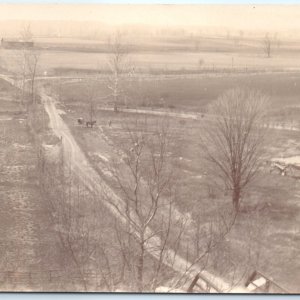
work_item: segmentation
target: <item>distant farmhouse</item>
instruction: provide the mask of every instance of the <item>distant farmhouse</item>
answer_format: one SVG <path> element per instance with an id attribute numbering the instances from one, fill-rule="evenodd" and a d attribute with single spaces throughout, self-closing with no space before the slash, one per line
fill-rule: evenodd
<path id="1" fill-rule="evenodd" d="M 32 41 L 13 40 L 10 40 L 2 38 L 1 41 L 1 46 L 2 48 L 11 49 L 18 49 L 29 48 L 33 48 L 34 46 L 34 42 Z"/>

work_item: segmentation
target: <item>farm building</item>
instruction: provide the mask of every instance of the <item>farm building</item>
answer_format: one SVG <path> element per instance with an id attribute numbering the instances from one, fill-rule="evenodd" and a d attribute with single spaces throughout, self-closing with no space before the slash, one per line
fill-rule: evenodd
<path id="1" fill-rule="evenodd" d="M 34 46 L 34 42 L 32 41 L 13 40 L 8 40 L 3 38 L 1 40 L 1 46 L 2 48 L 11 49 L 17 49 L 28 48 L 32 48 Z"/>

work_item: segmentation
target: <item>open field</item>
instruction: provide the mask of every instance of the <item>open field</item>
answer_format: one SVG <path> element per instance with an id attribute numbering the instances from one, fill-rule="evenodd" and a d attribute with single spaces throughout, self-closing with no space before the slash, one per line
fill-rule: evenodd
<path id="1" fill-rule="evenodd" d="M 183 111 L 205 112 L 207 104 L 216 99 L 226 90 L 238 87 L 257 89 L 269 96 L 271 103 L 270 112 L 273 118 L 279 122 L 287 119 L 297 121 L 299 107 L 298 96 L 300 93 L 300 73 L 292 72 L 293 73 L 242 75 L 234 75 L 234 74 L 223 76 L 201 76 L 193 78 L 182 78 L 170 77 L 167 79 L 154 77 L 147 79 L 136 80 L 134 79 L 125 83 L 123 88 L 125 96 L 119 100 L 122 104 L 131 108 L 150 108 L 173 109 Z M 61 82 L 59 86 L 55 83 L 55 93 L 60 94 L 63 102 L 70 105 L 74 105 L 84 106 L 84 98 L 86 95 L 86 88 L 85 79 L 81 82 L 65 83 Z M 96 84 L 96 94 L 95 99 L 99 107 L 110 106 L 112 101 L 109 90 L 107 86 L 107 81 L 103 80 L 99 80 Z M 85 113 L 83 109 L 83 115 L 85 118 Z"/>
<path id="2" fill-rule="evenodd" d="M 239 45 L 234 44 L 233 41 L 223 37 L 209 38 L 190 40 L 185 41 L 178 39 L 167 41 L 150 41 L 142 46 L 127 45 L 129 55 L 128 60 L 130 65 L 134 66 L 137 71 L 149 73 L 187 73 L 191 72 L 202 73 L 237 71 L 241 72 L 256 71 L 273 71 L 298 70 L 300 58 L 299 52 L 300 46 L 296 41 L 282 41 L 280 48 L 274 45 L 271 57 L 267 59 L 263 50 L 261 39 L 246 39 Z M 37 41 L 37 49 L 42 53 L 39 65 L 39 72 L 42 73 L 46 71 L 50 74 L 54 70 L 59 70 L 74 69 L 86 71 L 93 70 L 101 72 L 107 72 L 107 61 L 110 51 L 107 41 L 101 41 L 95 44 L 90 41 L 71 39 L 61 39 L 53 40 L 41 39 Z M 20 50 L 1 49 L 0 57 L 6 63 L 6 67 L 13 71 L 17 71 L 16 61 L 16 57 L 20 56 Z"/>

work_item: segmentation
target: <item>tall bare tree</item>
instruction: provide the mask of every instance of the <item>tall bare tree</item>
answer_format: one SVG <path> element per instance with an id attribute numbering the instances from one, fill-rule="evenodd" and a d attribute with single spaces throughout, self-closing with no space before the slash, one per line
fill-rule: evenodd
<path id="1" fill-rule="evenodd" d="M 21 79 L 21 101 L 23 105 L 25 98 L 26 87 L 27 71 L 27 54 L 25 46 L 24 48 L 23 46 L 22 50 L 18 64 L 19 64 Z M 31 30 L 29 22 L 28 24 L 24 24 L 20 32 L 20 34 L 22 41 L 31 41 L 32 39 L 32 35 Z"/>
<path id="2" fill-rule="evenodd" d="M 26 88 L 27 70 L 26 66 L 25 49 L 22 49 L 22 52 L 16 51 L 15 56 L 16 56 L 15 60 L 17 64 L 17 73 L 16 84 L 18 84 L 20 91 L 21 104 L 24 104 L 25 100 Z"/>
<path id="3" fill-rule="evenodd" d="M 164 282 L 163 274 L 168 274 L 165 264 L 168 260 L 168 266 L 172 269 L 178 258 L 183 263 L 182 267 L 185 271 L 178 274 L 171 274 L 172 280 L 167 284 L 170 291 L 186 286 L 193 273 L 197 272 L 201 273 L 207 269 L 212 256 L 224 243 L 225 237 L 229 235 L 234 225 L 236 215 L 232 215 L 230 210 L 225 212 L 221 209 L 211 220 L 207 220 L 207 215 L 197 219 L 197 228 L 193 228 L 194 224 L 191 214 L 182 214 L 176 210 L 176 176 L 172 167 L 172 160 L 170 144 L 172 140 L 169 125 L 163 121 L 154 126 L 152 121 L 138 119 L 125 126 L 125 137 L 120 146 L 123 151 L 122 159 L 115 162 L 114 167 L 111 172 L 124 202 L 124 206 L 116 207 L 127 221 L 124 226 L 117 225 L 115 229 L 122 261 L 119 265 L 119 281 L 123 281 L 124 277 L 130 277 L 133 291 L 153 291 Z M 159 237 L 160 241 L 149 249 L 149 240 L 155 236 Z M 223 264 L 222 269 L 233 271 L 233 267 Z M 151 254 L 155 257 L 154 262 L 148 259 Z M 107 281 L 112 283 L 111 276 L 107 276 Z M 105 254 L 110 262 L 109 253 Z M 204 207 L 199 207 L 199 211 L 203 211 Z M 191 232 L 196 234 L 191 237 Z M 107 286 L 115 286 L 111 283 Z M 210 282 L 205 283 L 211 286 Z M 195 238 L 195 247 L 193 244 Z"/>
<path id="4" fill-rule="evenodd" d="M 111 91 L 111 94 L 113 98 L 114 106 L 114 111 L 117 112 L 121 93 L 122 93 L 122 76 L 125 71 L 126 63 L 126 59 L 128 52 L 123 42 L 121 33 L 117 32 L 115 35 L 113 40 L 110 46 L 110 54 L 108 59 L 108 63 L 110 74 L 108 80 L 108 87 Z"/>
<path id="5" fill-rule="evenodd" d="M 21 29 L 20 36 L 21 34 L 22 41 L 26 42 L 31 41 L 32 41 L 33 37 L 32 31 L 31 29 L 31 25 L 30 23 L 26 23 L 25 25 L 24 23 Z"/>
<path id="6" fill-rule="evenodd" d="M 267 57 L 269 58 L 271 57 L 271 53 L 273 44 L 273 40 L 272 39 L 269 35 L 270 34 L 266 34 L 262 42 L 262 44 L 263 50 Z"/>
<path id="7" fill-rule="evenodd" d="M 95 79 L 87 79 L 85 82 L 85 96 L 87 103 L 88 107 L 87 112 L 89 121 L 93 124 L 92 122 L 93 122 L 95 117 L 97 105 L 96 100 L 97 92 L 97 88 L 96 83 L 97 85 L 97 80 Z"/>
<path id="8" fill-rule="evenodd" d="M 26 57 L 26 62 L 28 70 L 28 73 L 30 81 L 30 94 L 32 103 L 36 104 L 36 97 L 35 84 L 35 80 L 37 72 L 38 64 L 40 56 L 40 53 L 36 50 L 32 49 L 28 51 Z"/>
<path id="9" fill-rule="evenodd" d="M 135 120 L 133 123 L 125 127 L 127 139 L 122 148 L 124 153 L 122 161 L 115 163 L 115 167 L 112 171 L 125 204 L 125 216 L 128 224 L 119 232 L 120 245 L 122 245 L 122 254 L 130 267 L 132 271 L 132 276 L 135 280 L 138 291 L 145 291 L 145 289 L 154 290 L 158 283 L 161 274 L 161 270 L 163 263 L 163 256 L 166 255 L 167 244 L 169 243 L 171 227 L 173 223 L 172 219 L 173 203 L 174 199 L 175 177 L 170 164 L 170 158 L 168 154 L 170 135 L 169 127 L 166 121 L 162 121 L 155 125 L 149 125 L 147 120 Z M 162 241 L 157 249 L 148 249 L 147 243 L 156 234 L 160 237 Z M 144 263 L 149 252 L 153 251 L 157 253 L 157 260 L 153 267 L 149 267 L 148 263 Z M 134 247 L 135 253 L 131 252 Z M 149 236 L 150 230 L 153 233 Z"/>
<path id="10" fill-rule="evenodd" d="M 233 206 L 236 212 L 239 210 L 242 195 L 245 189 L 255 177 L 261 164 L 263 153 L 266 129 L 266 107 L 267 97 L 259 92 L 248 89 L 234 89 L 226 92 L 215 102 L 211 104 L 208 111 L 212 119 L 203 124 L 203 130 L 201 140 L 201 148 L 210 173 L 217 183 L 225 184 L 226 190 L 230 192 Z"/>
<path id="11" fill-rule="evenodd" d="M 66 270 L 66 275 L 76 280 L 76 286 L 80 282 L 84 290 L 87 291 L 89 287 L 89 275 L 91 264 L 91 259 L 96 249 L 98 243 L 95 232 L 97 217 L 94 211 L 95 207 L 95 199 L 92 193 L 90 193 L 72 172 L 69 163 L 65 161 L 62 144 L 61 143 L 56 146 L 58 150 L 55 154 L 56 159 L 51 162 L 45 153 L 42 147 L 39 149 L 38 164 L 40 185 L 48 202 L 52 219 L 62 247 L 61 258 L 61 268 Z"/>
<path id="12" fill-rule="evenodd" d="M 30 83 L 29 93 L 30 93 L 31 102 L 35 104 L 36 103 L 35 90 L 35 82 L 40 54 L 38 50 L 28 45 L 28 43 L 33 41 L 33 35 L 31 29 L 30 24 L 25 24 L 22 29 L 20 33 L 22 39 L 23 45 L 21 52 L 20 68 L 21 76 L 21 81 L 22 101 L 23 103 L 24 99 L 26 90 L 26 83 L 29 79 Z"/>

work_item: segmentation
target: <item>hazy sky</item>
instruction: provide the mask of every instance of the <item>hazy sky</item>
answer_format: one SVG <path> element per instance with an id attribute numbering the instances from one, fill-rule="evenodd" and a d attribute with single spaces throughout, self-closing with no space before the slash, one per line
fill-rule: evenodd
<path id="1" fill-rule="evenodd" d="M 154 24 L 159 26 L 164 25 L 171 26 L 175 25 L 221 26 L 238 29 L 286 30 L 291 29 L 300 29 L 300 5 L 230 5 L 127 5 L 100 5 L 94 4 L 90 5 L 82 4 L 36 4 L 32 5 L 18 4 L 0 4 L 0 20 L 16 19 L 23 20 L 60 20 L 99 21 L 117 25 L 127 23 L 142 23 L 148 25 Z"/>

